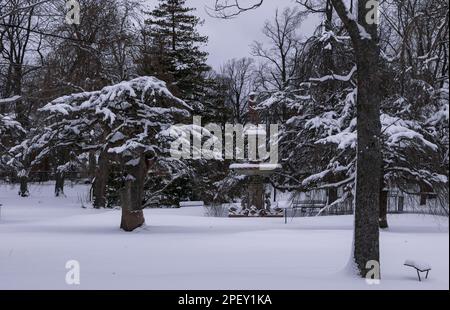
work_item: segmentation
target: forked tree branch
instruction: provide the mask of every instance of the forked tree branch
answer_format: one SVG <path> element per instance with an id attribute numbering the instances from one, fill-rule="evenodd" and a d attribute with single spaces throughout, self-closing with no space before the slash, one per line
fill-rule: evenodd
<path id="1" fill-rule="evenodd" d="M 216 17 L 225 19 L 229 19 L 237 16 L 244 12 L 249 11 L 255 9 L 259 7 L 263 4 L 264 0 L 251 0 L 251 3 L 245 5 L 241 4 L 241 0 L 215 0 L 214 6 L 213 8 L 207 7 L 207 11 L 209 15 Z"/>
<path id="2" fill-rule="evenodd" d="M 0 19 L 2 19 L 6 17 L 17 13 L 21 11 L 24 11 L 35 8 L 35 7 L 48 2 L 53 1 L 51 0 L 41 0 L 41 1 L 21 7 L 17 7 L 6 13 L 0 16 Z"/>

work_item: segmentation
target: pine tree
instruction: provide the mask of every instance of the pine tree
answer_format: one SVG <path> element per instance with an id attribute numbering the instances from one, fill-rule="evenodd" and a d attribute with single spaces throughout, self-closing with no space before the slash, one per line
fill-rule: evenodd
<path id="1" fill-rule="evenodd" d="M 99 91 L 78 93 L 58 98 L 39 110 L 50 115 L 46 118 L 48 125 L 48 136 L 44 135 L 30 145 L 43 145 L 44 147 L 35 160 L 48 155 L 51 150 L 60 145 L 64 145 L 81 154 L 93 151 L 100 153 L 99 161 L 107 160 L 106 167 L 117 167 L 120 176 L 119 185 L 118 191 L 122 209 L 122 219 L 121 228 L 130 232 L 144 223 L 143 213 L 144 187 L 148 177 L 160 177 L 156 172 L 167 171 L 166 178 L 175 178 L 189 169 L 181 161 L 173 159 L 169 153 L 170 142 L 174 139 L 170 134 L 171 125 L 179 123 L 189 116 L 191 108 L 168 91 L 165 83 L 153 77 L 142 77 L 106 87 Z M 97 192 L 104 195 L 106 191 L 106 184 L 109 174 L 101 175 L 103 188 Z M 104 203 L 106 197 L 95 197 L 100 200 Z M 28 143 L 20 149 L 28 150 Z M 94 195 L 98 194 L 94 187 Z"/>
<path id="2" fill-rule="evenodd" d="M 201 50 L 201 46 L 208 42 L 208 37 L 200 35 L 196 28 L 203 23 L 200 19 L 192 14 L 196 9 L 186 7 L 186 0 L 160 0 L 159 4 L 153 11 L 146 13 L 150 16 L 146 21 L 147 28 L 144 34 L 144 46 L 140 58 L 140 73 L 143 75 L 152 75 L 165 80 L 169 83 L 169 89 L 177 96 L 187 100 L 194 99 L 199 100 L 204 94 L 204 89 L 207 83 L 205 73 L 210 71 L 210 67 L 206 64 L 208 53 Z"/>

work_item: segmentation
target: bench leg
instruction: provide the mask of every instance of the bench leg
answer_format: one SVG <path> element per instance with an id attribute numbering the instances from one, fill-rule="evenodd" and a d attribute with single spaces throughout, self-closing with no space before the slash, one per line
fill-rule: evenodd
<path id="1" fill-rule="evenodd" d="M 429 269 L 426 274 L 426 279 L 428 279 L 429 271 Z"/>
<path id="2" fill-rule="evenodd" d="M 417 274 L 419 279 L 419 282 L 421 282 L 421 279 L 419 270 L 417 270 Z"/>

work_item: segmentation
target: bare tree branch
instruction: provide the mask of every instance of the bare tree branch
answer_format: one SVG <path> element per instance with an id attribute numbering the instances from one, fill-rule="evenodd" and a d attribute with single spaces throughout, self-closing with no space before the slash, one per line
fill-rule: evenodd
<path id="1" fill-rule="evenodd" d="M 263 4 L 264 0 L 251 0 L 249 4 L 245 5 L 241 4 L 240 0 L 215 0 L 214 7 L 207 7 L 207 11 L 209 15 L 218 18 L 229 19 L 237 16 L 244 12 L 252 10 L 258 8 Z"/>

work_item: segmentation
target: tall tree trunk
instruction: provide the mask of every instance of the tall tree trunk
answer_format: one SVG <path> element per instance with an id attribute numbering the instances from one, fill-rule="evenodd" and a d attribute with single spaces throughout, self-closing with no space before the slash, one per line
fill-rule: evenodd
<path id="1" fill-rule="evenodd" d="M 382 162 L 380 138 L 381 134 L 380 109 L 381 97 L 379 87 L 379 59 L 378 48 L 376 44 L 369 44 L 373 41 L 361 44 L 357 51 L 358 77 L 357 122 L 358 143 L 357 152 L 357 170 L 355 206 L 355 241 L 354 258 L 360 272 L 361 276 L 365 277 L 369 271 L 366 266 L 371 261 L 380 262 L 379 249 L 379 226 L 380 184 L 380 169 Z"/>
<path id="2" fill-rule="evenodd" d="M 146 163 L 143 157 L 141 157 L 136 165 L 132 166 L 126 166 L 126 170 L 128 171 L 124 186 L 120 191 L 121 206 L 122 208 L 121 229 L 122 229 L 128 232 L 132 231 L 141 226 L 144 225 L 145 221 L 144 215 L 142 209 L 143 193 L 146 176 L 148 171 Z"/>
<path id="3" fill-rule="evenodd" d="M 355 216 L 354 249 L 353 258 L 360 275 L 365 278 L 371 274 L 374 262 L 380 264 L 379 241 L 379 219 L 381 164 L 382 166 L 381 141 L 380 103 L 382 98 L 380 86 L 380 56 L 377 20 L 373 20 L 373 2 L 369 0 L 359 0 L 357 19 L 348 9 L 345 0 L 330 0 L 350 35 L 355 53 L 358 71 L 357 120 L 357 163 L 355 201 Z"/>
<path id="4" fill-rule="evenodd" d="M 97 168 L 95 174 L 95 178 L 93 184 L 93 204 L 94 208 L 104 208 L 106 205 L 106 188 L 109 175 L 109 157 L 106 152 L 102 152 L 99 157 L 98 162 Z"/>
<path id="5" fill-rule="evenodd" d="M 65 177 L 64 172 L 56 172 L 55 179 L 56 179 L 55 188 L 55 196 L 58 197 L 62 195 L 63 197 L 64 195 L 64 187 Z"/>

